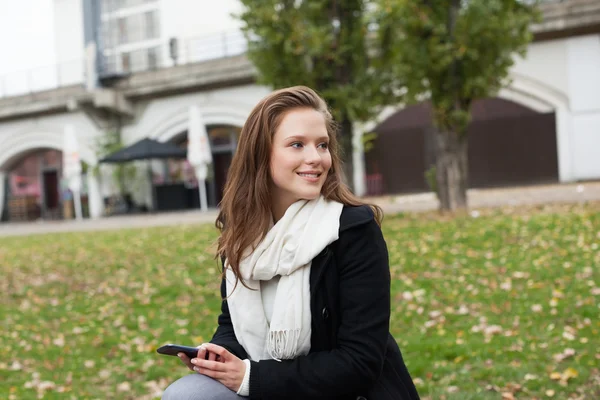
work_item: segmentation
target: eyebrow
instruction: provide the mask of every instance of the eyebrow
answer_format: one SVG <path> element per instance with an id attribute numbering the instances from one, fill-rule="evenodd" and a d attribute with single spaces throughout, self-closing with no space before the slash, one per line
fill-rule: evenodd
<path id="1" fill-rule="evenodd" d="M 306 136 L 302 135 L 291 135 L 293 136 L 286 137 L 285 140 L 305 140 L 306 138 Z M 329 141 L 329 136 L 322 136 L 318 138 L 316 139 L 318 140 L 322 140 Z"/>

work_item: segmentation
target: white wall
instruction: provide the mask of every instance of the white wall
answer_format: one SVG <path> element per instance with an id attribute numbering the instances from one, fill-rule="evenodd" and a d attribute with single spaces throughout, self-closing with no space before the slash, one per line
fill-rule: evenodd
<path id="1" fill-rule="evenodd" d="M 525 58 L 517 57 L 510 72 L 529 77 L 543 83 L 556 90 L 563 93 L 568 93 L 568 72 L 567 57 L 568 41 L 564 39 L 545 42 L 534 42 L 529 47 Z"/>
<path id="2" fill-rule="evenodd" d="M 5 0 L 0 2 L 0 97 L 25 93 L 31 89 L 38 90 L 46 88 L 55 76 L 53 67 L 56 61 L 53 36 L 54 23 L 53 16 L 53 0 L 27 0 L 11 1 Z"/>
<path id="3" fill-rule="evenodd" d="M 58 65 L 58 80 L 60 85 L 65 85 L 79 83 L 83 82 L 84 74 L 84 36 L 83 17 L 82 0 L 54 0 L 54 42 L 56 61 Z"/>
<path id="4" fill-rule="evenodd" d="M 162 51 L 165 56 L 164 63 L 168 66 L 172 64 L 169 55 L 168 43 L 170 38 L 176 37 L 179 42 L 179 63 L 196 62 L 208 59 L 221 57 L 226 55 L 239 54 L 245 50 L 245 41 L 239 29 L 241 24 L 238 19 L 232 17 L 231 14 L 241 11 L 241 3 L 237 0 L 160 0 Z M 228 44 L 223 46 L 224 41 Z"/>
<path id="5" fill-rule="evenodd" d="M 238 21 L 232 18 L 230 14 L 241 10 L 241 3 L 237 0 L 160 0 L 163 25 L 162 26 L 163 38 L 167 40 L 171 37 L 194 38 L 238 29 L 240 25 Z"/>
<path id="6" fill-rule="evenodd" d="M 572 119 L 572 163 L 574 176 L 578 179 L 600 179 L 600 35 L 589 35 L 568 39 L 568 49 L 566 61 L 568 65 L 569 96 L 571 101 Z"/>

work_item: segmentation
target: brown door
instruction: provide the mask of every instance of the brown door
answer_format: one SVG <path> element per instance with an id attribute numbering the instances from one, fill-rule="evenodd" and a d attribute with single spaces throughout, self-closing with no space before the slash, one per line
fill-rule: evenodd
<path id="1" fill-rule="evenodd" d="M 215 185 L 216 193 L 215 197 L 218 205 L 222 199 L 224 187 L 226 182 L 228 170 L 230 166 L 232 159 L 232 154 L 228 152 L 226 153 L 221 153 L 213 154 L 214 172 Z"/>
<path id="2" fill-rule="evenodd" d="M 50 211 L 58 209 L 59 205 L 58 175 L 58 173 L 55 169 L 51 171 L 44 171 L 43 174 L 44 190 L 44 194 L 46 210 Z"/>

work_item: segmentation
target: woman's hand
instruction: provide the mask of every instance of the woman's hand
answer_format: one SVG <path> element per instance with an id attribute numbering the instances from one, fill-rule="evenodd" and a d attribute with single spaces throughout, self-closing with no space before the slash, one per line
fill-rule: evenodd
<path id="1" fill-rule="evenodd" d="M 200 345 L 202 346 L 198 346 L 198 351 L 197 358 L 206 359 L 210 361 L 220 361 L 220 357 L 213 352 L 209 352 L 204 345 Z M 178 353 L 178 356 L 181 360 L 190 370 L 194 371 L 194 364 L 191 363 L 191 359 L 183 353 Z"/>
<path id="2" fill-rule="evenodd" d="M 199 373 L 212 378 L 218 381 L 234 392 L 238 391 L 243 381 L 246 370 L 246 364 L 240 359 L 222 347 L 211 343 L 207 343 L 200 346 L 198 358 L 190 360 L 194 370 Z M 201 356 L 201 351 L 208 352 L 209 360 Z M 214 360 L 209 359 L 211 354 L 216 356 Z"/>

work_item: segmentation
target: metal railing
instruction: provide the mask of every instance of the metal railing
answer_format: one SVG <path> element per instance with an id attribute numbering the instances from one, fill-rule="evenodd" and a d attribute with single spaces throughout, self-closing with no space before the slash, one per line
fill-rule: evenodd
<path id="1" fill-rule="evenodd" d="M 185 39 L 177 38 L 173 41 L 162 42 L 156 47 L 135 50 L 125 57 L 120 53 L 101 57 L 97 73 L 99 77 L 114 75 L 126 75 L 132 73 L 148 71 L 180 65 L 208 61 L 243 54 L 247 51 L 247 43 L 241 31 L 227 31 L 219 34 Z M 86 79 L 86 63 L 84 59 L 75 60 L 8 73 L 0 76 L 0 98 L 12 97 L 84 83 Z"/>
<path id="2" fill-rule="evenodd" d="M 0 98 L 15 96 L 52 89 L 65 86 L 82 83 L 84 80 L 85 71 L 84 60 L 72 60 L 72 61 L 51 65 L 36 67 L 31 69 L 12 72 L 0 76 Z"/>
<path id="3" fill-rule="evenodd" d="M 123 57 L 122 53 L 117 52 L 112 55 L 102 57 L 97 72 L 100 77 L 122 75 L 171 67 L 178 65 L 201 62 L 218 59 L 245 53 L 247 49 L 247 42 L 241 31 L 235 30 L 201 37 L 182 39 L 177 37 L 174 42 L 169 40 L 151 48 L 139 49 L 131 52 L 129 57 Z M 15 96 L 53 89 L 76 84 L 83 84 L 86 78 L 85 59 L 80 59 L 62 63 L 9 73 L 0 76 L 0 98 Z M 532 2 L 536 1 L 540 4 L 559 3 L 567 0 L 522 0 Z"/>
<path id="4" fill-rule="evenodd" d="M 247 49 L 247 43 L 241 31 L 227 31 L 219 34 L 187 39 L 174 38 L 157 46 L 136 50 L 129 53 L 126 62 L 121 52 L 103 58 L 99 71 L 100 76 L 107 76 L 141 72 L 187 64 L 208 61 L 243 54 Z"/>

